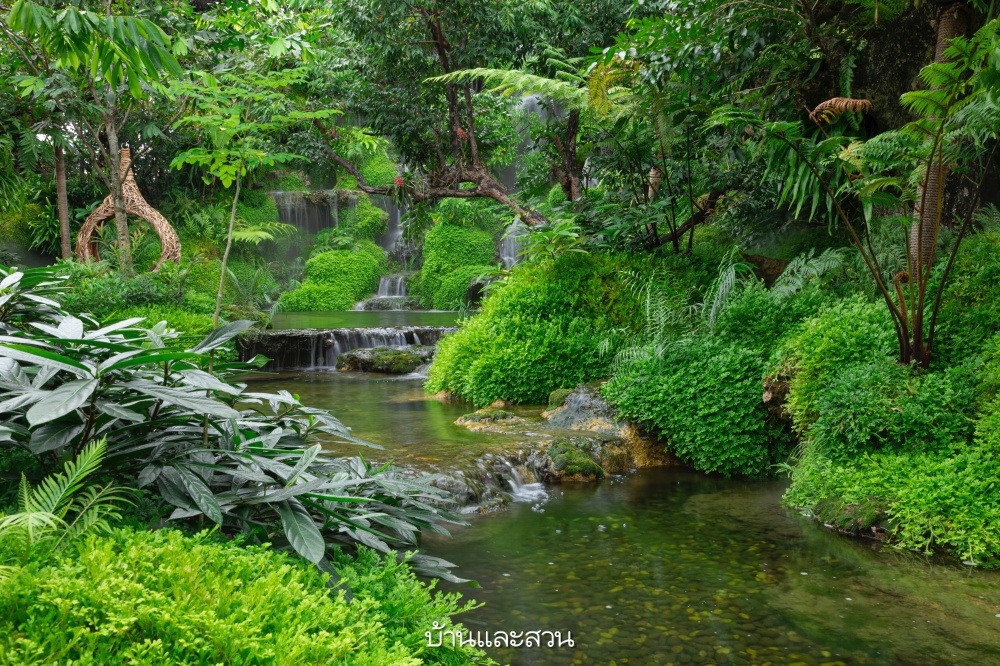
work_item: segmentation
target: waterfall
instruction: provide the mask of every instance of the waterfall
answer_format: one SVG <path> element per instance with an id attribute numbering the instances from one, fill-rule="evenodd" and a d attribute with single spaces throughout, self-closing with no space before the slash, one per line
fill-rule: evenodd
<path id="1" fill-rule="evenodd" d="M 279 221 L 293 226 L 306 233 L 315 234 L 323 229 L 336 226 L 336 193 L 333 193 L 333 205 L 331 205 L 330 196 L 325 192 L 319 197 L 311 197 L 310 193 L 298 191 L 275 191 L 269 193 L 277 205 Z"/>
<path id="2" fill-rule="evenodd" d="M 415 301 L 408 297 L 406 283 L 411 273 L 402 273 L 384 276 L 380 278 L 379 286 L 375 295 L 355 305 L 354 310 L 369 311 L 400 311 L 412 309 Z"/>
<path id="3" fill-rule="evenodd" d="M 521 258 L 518 256 L 523 247 L 523 237 L 528 232 L 522 223 L 516 219 L 508 228 L 501 242 L 500 251 L 500 256 L 505 268 L 509 269 L 519 263 Z"/>
<path id="4" fill-rule="evenodd" d="M 384 276 L 380 278 L 379 287 L 377 293 L 377 297 L 407 297 L 406 285 L 407 275 L 402 274 Z"/>
<path id="5" fill-rule="evenodd" d="M 412 326 L 373 328 L 305 329 L 268 331 L 258 339 L 244 344 L 240 349 L 240 357 L 246 361 L 259 354 L 271 359 L 262 370 L 273 371 L 304 369 L 334 369 L 339 355 L 353 349 L 380 347 L 400 347 L 413 344 L 424 345 L 435 345 L 445 335 L 455 331 L 456 327 Z"/>
<path id="6" fill-rule="evenodd" d="M 406 211 L 397 206 L 391 197 L 380 195 L 370 195 L 370 199 L 374 205 L 388 213 L 387 231 L 377 239 L 379 244 L 387 253 L 391 254 L 396 248 L 402 237 L 403 232 L 401 220 Z"/>

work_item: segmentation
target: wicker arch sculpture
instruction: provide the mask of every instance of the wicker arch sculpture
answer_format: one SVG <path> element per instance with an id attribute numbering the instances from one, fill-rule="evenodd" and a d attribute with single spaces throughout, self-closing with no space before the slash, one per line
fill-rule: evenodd
<path id="1" fill-rule="evenodd" d="M 171 225 L 162 215 L 146 202 L 139 189 L 132 172 L 130 148 L 123 148 L 120 153 L 120 166 L 127 214 L 143 219 L 153 227 L 160 239 L 162 250 L 160 259 L 154 264 L 151 270 L 156 271 L 167 261 L 179 262 L 181 255 L 181 246 L 177 234 Z M 109 195 L 86 219 L 78 234 L 75 253 L 78 260 L 83 261 L 100 259 L 96 243 L 92 237 L 98 226 L 115 216 L 113 196 Z"/>

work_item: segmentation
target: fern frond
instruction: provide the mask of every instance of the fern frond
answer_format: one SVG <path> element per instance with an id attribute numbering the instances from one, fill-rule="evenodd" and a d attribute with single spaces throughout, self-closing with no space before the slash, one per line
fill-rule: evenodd
<path id="1" fill-rule="evenodd" d="M 528 95 L 535 94 L 548 98 L 569 108 L 584 110 L 589 106 L 589 97 L 586 89 L 567 81 L 540 76 L 519 70 L 510 70 L 486 68 L 474 68 L 465 70 L 460 70 L 443 75 L 427 79 L 428 82 L 459 84 L 481 79 L 486 86 L 492 86 L 487 92 L 508 96 L 515 94 Z"/>
<path id="2" fill-rule="evenodd" d="M 849 112 L 870 112 L 873 107 L 872 103 L 866 99 L 858 99 L 842 97 L 837 97 L 825 101 L 816 106 L 809 115 L 809 118 L 819 126 L 820 121 L 832 124 L 843 114 Z"/>
<path id="3" fill-rule="evenodd" d="M 64 473 L 51 474 L 43 479 L 29 494 L 28 511 L 52 513 L 60 518 L 64 517 L 72 502 L 72 497 L 82 486 L 85 479 L 99 469 L 106 451 L 106 440 L 102 438 L 88 444 L 75 458 L 64 465 Z"/>

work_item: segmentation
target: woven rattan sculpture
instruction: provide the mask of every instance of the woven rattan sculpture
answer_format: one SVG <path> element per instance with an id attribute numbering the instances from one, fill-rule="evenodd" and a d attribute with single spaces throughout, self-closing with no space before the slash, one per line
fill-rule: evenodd
<path id="1" fill-rule="evenodd" d="M 157 271 L 165 261 L 179 262 L 181 254 L 181 246 L 178 236 L 168 221 L 157 211 L 145 201 L 135 180 L 131 167 L 131 157 L 129 148 L 123 148 L 120 153 L 120 167 L 123 180 L 123 190 L 127 214 L 143 219 L 153 227 L 160 239 L 162 250 L 160 259 L 153 265 L 152 270 Z M 76 258 L 81 261 L 100 259 L 96 242 L 91 238 L 97 227 L 115 216 L 113 196 L 109 195 L 86 219 L 77 237 Z"/>

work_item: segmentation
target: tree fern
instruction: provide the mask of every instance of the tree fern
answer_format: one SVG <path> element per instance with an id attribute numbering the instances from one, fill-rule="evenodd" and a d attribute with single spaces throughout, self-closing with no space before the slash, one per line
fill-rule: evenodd
<path id="1" fill-rule="evenodd" d="M 524 95 L 536 94 L 543 96 L 568 108 L 583 110 L 589 108 L 589 97 L 587 89 L 580 87 L 582 80 L 565 80 L 540 76 L 519 70 L 513 70 L 482 68 L 473 69 L 461 70 L 429 79 L 432 82 L 459 84 L 480 80 L 487 86 L 493 86 L 488 92 L 509 96 L 516 93 Z"/>

